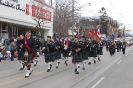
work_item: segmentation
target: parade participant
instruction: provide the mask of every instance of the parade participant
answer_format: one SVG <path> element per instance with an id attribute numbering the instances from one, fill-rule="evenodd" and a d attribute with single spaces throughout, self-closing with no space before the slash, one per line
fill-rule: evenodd
<path id="1" fill-rule="evenodd" d="M 114 55 L 115 51 L 115 44 L 112 39 L 109 45 L 109 51 L 111 56 Z"/>
<path id="2" fill-rule="evenodd" d="M 57 63 L 56 62 L 56 67 L 57 69 L 60 63 L 59 59 L 61 59 L 61 51 L 63 46 L 59 39 L 59 37 L 57 35 L 55 42 L 55 57 L 54 57 Z"/>
<path id="3" fill-rule="evenodd" d="M 81 69 L 85 70 L 86 62 L 86 61 L 88 58 L 88 45 L 86 39 L 86 37 L 84 36 L 82 36 L 82 58 L 83 68 Z"/>
<path id="4" fill-rule="evenodd" d="M 98 43 L 97 52 L 98 60 L 101 61 L 100 57 L 101 59 L 101 55 L 103 55 L 103 44 L 100 39 L 99 41 L 98 39 Z"/>
<path id="5" fill-rule="evenodd" d="M 22 39 L 24 38 L 24 34 L 21 34 L 19 40 L 17 40 L 17 44 L 18 48 L 17 46 L 18 55 L 18 59 L 20 62 L 20 71 L 21 71 L 25 68 L 24 61 L 24 56 L 23 55 L 25 51 L 23 47 L 23 43 Z"/>
<path id="6" fill-rule="evenodd" d="M 41 43 L 39 39 L 38 37 L 37 39 L 37 35 L 34 35 L 36 45 L 37 49 L 37 54 L 34 60 L 34 66 L 36 66 L 38 62 L 37 57 L 39 57 L 40 47 L 41 47 Z"/>
<path id="7" fill-rule="evenodd" d="M 63 58 L 64 56 L 66 67 L 68 65 L 67 61 L 68 61 L 69 52 L 70 48 L 70 40 L 69 42 L 68 38 L 67 36 L 63 44 L 64 45 L 63 54 Z"/>
<path id="8" fill-rule="evenodd" d="M 45 57 L 45 61 L 48 65 L 47 73 L 48 71 L 49 73 L 52 67 L 52 62 L 54 62 L 54 50 L 55 46 L 53 41 L 51 40 L 51 36 L 47 36 L 47 41 L 44 42 L 45 51 L 44 56 Z"/>
<path id="9" fill-rule="evenodd" d="M 123 54 L 125 54 L 126 44 L 126 42 L 123 42 L 122 45 L 122 50 Z"/>
<path id="10" fill-rule="evenodd" d="M 74 40 L 71 45 L 72 50 L 73 54 L 72 62 L 75 66 L 75 74 L 79 74 L 79 72 L 80 64 L 78 63 L 82 62 L 82 54 L 80 42 L 79 43 L 78 38 L 79 37 L 75 36 Z"/>
<path id="11" fill-rule="evenodd" d="M 95 38 L 93 38 L 90 43 L 89 45 L 90 47 L 89 58 L 90 60 L 89 59 L 89 64 L 91 64 L 91 58 L 90 57 L 93 57 L 94 64 L 96 64 L 96 60 L 95 60 L 97 56 L 97 40 L 96 42 Z"/>
<path id="12" fill-rule="evenodd" d="M 27 65 L 27 70 L 25 78 L 28 78 L 31 73 L 32 73 L 33 69 L 31 67 L 31 63 L 36 55 L 36 48 L 35 39 L 31 37 L 31 31 L 29 30 L 27 30 L 25 36 L 24 37 L 20 36 L 20 39 L 22 39 L 18 41 L 22 43 L 19 45 L 19 48 L 21 48 L 21 50 L 25 51 L 21 53 L 21 56 L 19 52 L 18 57 L 24 58 L 24 62 L 26 67 Z"/>

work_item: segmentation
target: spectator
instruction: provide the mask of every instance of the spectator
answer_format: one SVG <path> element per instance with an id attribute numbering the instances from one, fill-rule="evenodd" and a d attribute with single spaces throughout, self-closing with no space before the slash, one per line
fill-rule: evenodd
<path id="1" fill-rule="evenodd" d="M 12 43 L 10 43 L 11 51 L 10 49 L 11 55 L 11 61 L 15 60 L 14 59 L 14 52 L 15 52 L 17 47 L 14 41 L 14 40 L 9 41 Z"/>

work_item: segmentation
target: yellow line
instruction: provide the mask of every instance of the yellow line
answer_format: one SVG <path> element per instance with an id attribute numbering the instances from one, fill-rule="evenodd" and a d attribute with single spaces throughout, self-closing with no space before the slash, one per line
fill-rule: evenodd
<path id="1" fill-rule="evenodd" d="M 7 84 L 20 80 L 24 79 L 24 77 L 23 77 L 13 80 L 6 82 L 0 84 L 0 86 Z"/>
<path id="2" fill-rule="evenodd" d="M 18 81 L 24 79 L 26 77 L 22 77 L 17 79 L 16 79 L 6 82 L 0 84 L 0 86 L 7 84 L 12 83 L 16 81 Z M 45 71 L 41 71 L 33 74 L 31 75 L 36 75 L 47 72 Z M 62 67 L 64 67 L 64 65 L 59 66 Z M 54 67 L 53 71 L 55 69 Z"/>

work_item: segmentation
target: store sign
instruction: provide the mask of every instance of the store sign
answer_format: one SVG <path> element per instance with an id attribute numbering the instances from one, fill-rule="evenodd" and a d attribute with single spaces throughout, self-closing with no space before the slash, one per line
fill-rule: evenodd
<path id="1" fill-rule="evenodd" d="M 51 17 L 52 13 L 51 12 L 47 10 L 37 6 L 33 5 L 32 6 L 32 16 L 38 18 L 43 19 L 47 21 L 51 21 L 51 19 L 52 15 Z"/>
<path id="2" fill-rule="evenodd" d="M 3 5 L 11 8 L 25 12 L 25 8 L 22 7 L 21 4 L 18 3 L 18 0 L 1 0 L 0 5 Z"/>

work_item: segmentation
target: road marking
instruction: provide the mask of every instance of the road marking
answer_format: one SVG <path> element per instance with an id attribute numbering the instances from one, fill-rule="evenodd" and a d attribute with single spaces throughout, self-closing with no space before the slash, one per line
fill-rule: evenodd
<path id="1" fill-rule="evenodd" d="M 95 88 L 101 81 L 102 83 L 102 80 L 106 77 L 102 77 L 98 82 L 91 87 L 91 88 Z"/>
<path id="2" fill-rule="evenodd" d="M 116 64 L 120 64 L 122 60 L 121 60 Z"/>
<path id="3" fill-rule="evenodd" d="M 0 83 L 0 86 L 4 85 L 15 82 L 20 80 L 25 79 L 25 77 L 22 77 L 12 80 L 6 82 Z M 42 71 L 38 72 L 30 75 L 33 76 L 31 75 L 36 75 L 41 74 L 46 72 L 48 71 Z M 60 65 L 60 67 L 64 67 L 66 65 Z M 55 68 L 52 69 L 55 70 Z M 29 75 L 29 77 L 30 77 L 30 76 Z"/>

